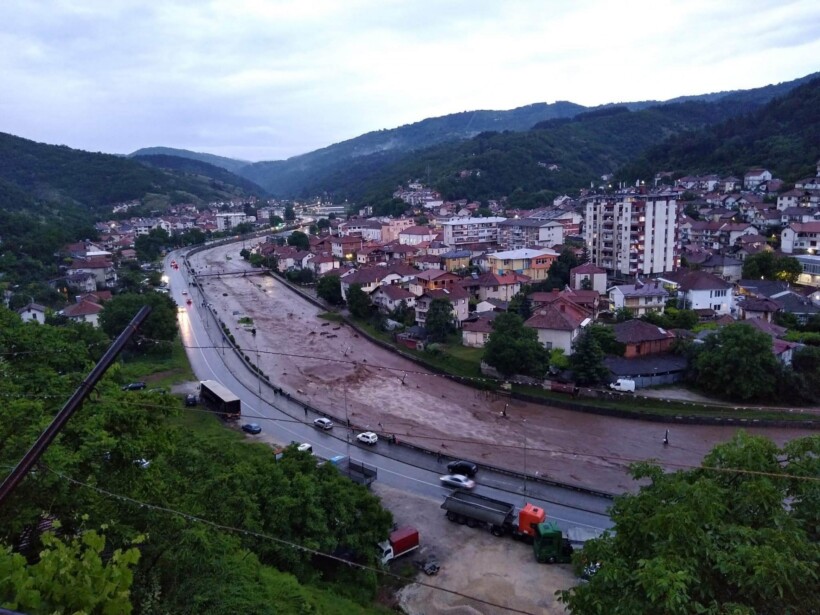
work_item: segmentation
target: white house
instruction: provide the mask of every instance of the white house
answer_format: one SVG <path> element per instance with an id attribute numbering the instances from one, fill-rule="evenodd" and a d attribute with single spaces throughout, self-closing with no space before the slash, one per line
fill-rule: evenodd
<path id="1" fill-rule="evenodd" d="M 781 249 L 784 253 L 791 254 L 797 252 L 815 254 L 820 246 L 820 221 L 813 221 L 815 222 L 793 223 L 782 230 L 781 237 Z"/>
<path id="2" fill-rule="evenodd" d="M 468 293 L 458 286 L 454 286 L 450 290 L 444 289 L 439 289 L 427 290 L 421 296 L 417 298 L 415 307 L 417 324 L 421 326 L 425 326 L 427 313 L 433 300 L 439 298 L 443 298 L 450 302 L 452 309 L 453 324 L 458 327 L 468 318 L 469 312 L 469 297 Z"/>
<path id="3" fill-rule="evenodd" d="M 712 311 L 716 315 L 733 315 L 736 309 L 732 284 L 712 274 L 702 271 L 691 271 L 677 278 L 678 288 L 684 300 L 684 307 L 694 310 Z"/>
<path id="4" fill-rule="evenodd" d="M 631 285 L 620 285 L 609 288 L 608 295 L 616 311 L 623 308 L 629 309 L 633 317 L 639 317 L 651 312 L 663 313 L 670 293 L 657 281 L 643 283 L 639 282 Z"/>
<path id="5" fill-rule="evenodd" d="M 416 297 L 412 293 L 398 285 L 392 284 L 380 285 L 371 295 L 372 302 L 383 312 L 390 312 L 399 307 L 402 301 L 410 308 L 414 308 L 416 303 Z"/>
<path id="6" fill-rule="evenodd" d="M 46 308 L 40 304 L 34 303 L 30 303 L 25 306 L 17 310 L 23 322 L 30 322 L 45 323 Z"/>
<path id="7" fill-rule="evenodd" d="M 744 188 L 748 190 L 753 190 L 765 182 L 772 180 L 772 175 L 768 170 L 760 168 L 754 168 L 745 173 L 744 178 Z"/>
<path id="8" fill-rule="evenodd" d="M 539 341 L 548 349 L 563 349 L 565 356 L 573 353 L 573 344 L 583 330 L 592 320 L 585 311 L 571 301 L 559 297 L 551 303 L 539 307 L 525 323 L 526 326 L 536 329 Z"/>
<path id="9" fill-rule="evenodd" d="M 61 312 L 69 319 L 76 322 L 87 322 L 91 324 L 95 327 L 99 326 L 99 315 L 103 310 L 103 306 L 87 299 L 83 299 L 76 303 L 68 306 Z"/>

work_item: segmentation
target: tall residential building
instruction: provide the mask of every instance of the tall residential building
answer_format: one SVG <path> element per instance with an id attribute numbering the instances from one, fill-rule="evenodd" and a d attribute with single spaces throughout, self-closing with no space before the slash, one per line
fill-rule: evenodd
<path id="1" fill-rule="evenodd" d="M 586 203 L 585 239 L 589 249 L 591 262 L 613 273 L 628 276 L 639 274 L 652 274 L 675 270 L 679 264 L 678 210 L 675 193 L 652 194 L 594 198 Z"/>
<path id="2" fill-rule="evenodd" d="M 457 218 L 442 223 L 444 234 L 444 243 L 451 248 L 468 247 L 475 247 L 479 249 L 487 245 L 496 246 L 498 242 L 498 224 L 507 219 L 503 217 L 484 217 L 482 218 Z"/>
<path id="3" fill-rule="evenodd" d="M 562 224 L 556 221 L 528 218 L 512 218 L 499 223 L 499 245 L 508 250 L 513 250 L 536 246 L 549 248 L 563 243 L 564 237 L 564 228 Z"/>

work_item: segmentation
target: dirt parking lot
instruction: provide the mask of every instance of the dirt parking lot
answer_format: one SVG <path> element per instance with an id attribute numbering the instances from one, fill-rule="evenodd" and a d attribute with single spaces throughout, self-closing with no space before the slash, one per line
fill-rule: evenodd
<path id="1" fill-rule="evenodd" d="M 444 453 L 614 493 L 637 489 L 625 471 L 631 462 L 654 457 L 674 469 L 699 462 L 714 445 L 729 438 L 736 431 L 733 427 L 677 425 L 670 427 L 670 446 L 662 446 L 666 425 L 585 414 L 495 397 L 426 371 L 411 362 L 360 337 L 353 329 L 319 318 L 321 310 L 269 276 L 232 276 L 202 278 L 206 295 L 248 356 L 254 359 L 258 348 L 261 369 L 292 395 L 341 418 L 347 414 L 355 427 L 396 434 L 401 438 Z M 248 270 L 249 266 L 239 257 L 240 243 L 202 252 L 190 258 L 199 274 Z M 779 444 L 808 432 L 797 429 L 748 429 L 766 435 Z M 257 332 L 255 337 L 238 322 L 243 315 L 252 319 Z"/>
<path id="2" fill-rule="evenodd" d="M 375 483 L 372 490 L 393 513 L 398 525 L 413 525 L 419 529 L 422 546 L 419 550 L 395 561 L 393 570 L 412 565 L 413 560 L 424 560 L 433 553 L 441 566 L 441 571 L 435 576 L 419 574 L 418 578 L 432 586 L 445 588 L 508 607 L 545 615 L 563 614 L 567 612 L 554 596 L 556 590 L 568 588 L 577 583 L 569 565 L 538 564 L 535 560 L 531 546 L 506 537 L 498 538 L 486 531 L 449 522 L 440 508 L 441 501 L 406 493 Z M 502 615 L 508 611 L 453 594 L 416 584 L 404 587 L 399 596 L 400 605 L 408 615 Z"/>

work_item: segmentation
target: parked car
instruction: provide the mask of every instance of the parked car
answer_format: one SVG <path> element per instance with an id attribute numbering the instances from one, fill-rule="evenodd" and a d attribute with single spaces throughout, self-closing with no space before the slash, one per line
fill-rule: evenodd
<path id="1" fill-rule="evenodd" d="M 312 445 L 308 443 L 300 443 L 302 444 L 298 444 L 297 449 L 298 451 L 312 453 Z"/>
<path id="2" fill-rule="evenodd" d="M 318 428 L 325 430 L 329 430 L 333 428 L 333 422 L 329 419 L 322 417 L 323 418 L 318 418 L 313 421 L 313 425 Z"/>
<path id="3" fill-rule="evenodd" d="M 254 423 L 250 423 L 242 425 L 241 429 L 245 432 L 251 434 L 259 434 L 262 430 L 258 424 Z"/>
<path id="4" fill-rule="evenodd" d="M 198 402 L 198 397 L 194 394 L 187 394 L 185 398 L 185 406 L 196 406 Z"/>
<path id="5" fill-rule="evenodd" d="M 478 469 L 477 465 L 472 462 L 464 460 L 455 460 L 447 463 L 447 469 L 450 474 L 462 475 L 472 477 L 477 473 Z"/>
<path id="6" fill-rule="evenodd" d="M 463 475 L 457 474 L 452 474 L 450 475 L 445 475 L 440 477 L 440 480 L 444 485 L 459 489 L 472 489 L 475 485 L 475 481 Z"/>
<path id="7" fill-rule="evenodd" d="M 146 382 L 132 382 L 122 387 L 122 391 L 129 391 L 142 390 L 146 388 Z"/>
<path id="8" fill-rule="evenodd" d="M 378 435 L 372 432 L 362 432 L 364 433 L 359 433 L 356 437 L 359 442 L 370 445 L 375 445 L 378 440 Z"/>

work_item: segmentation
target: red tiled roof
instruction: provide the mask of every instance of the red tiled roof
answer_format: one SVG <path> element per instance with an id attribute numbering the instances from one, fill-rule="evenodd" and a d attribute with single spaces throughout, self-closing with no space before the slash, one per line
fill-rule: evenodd
<path id="1" fill-rule="evenodd" d="M 657 326 L 641 320 L 633 319 L 614 325 L 613 328 L 616 339 L 622 343 L 639 343 L 667 339 L 675 335 Z"/>
<path id="2" fill-rule="evenodd" d="M 605 270 L 598 267 L 591 263 L 586 263 L 573 268 L 570 271 L 570 275 L 577 274 L 606 274 Z"/>
<path id="3" fill-rule="evenodd" d="M 524 325 L 538 329 L 546 329 L 572 331 L 578 328 L 581 324 L 588 316 L 583 309 L 569 301 L 555 301 L 537 309 L 531 318 L 526 321 Z"/>
<path id="4" fill-rule="evenodd" d="M 63 311 L 64 315 L 68 317 L 74 317 L 99 314 L 104 308 L 100 305 L 88 300 L 83 300 L 78 303 L 66 307 Z"/>

